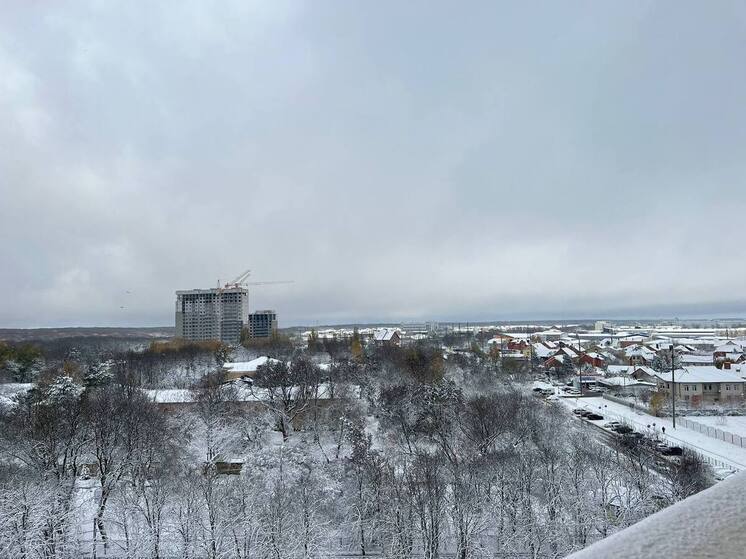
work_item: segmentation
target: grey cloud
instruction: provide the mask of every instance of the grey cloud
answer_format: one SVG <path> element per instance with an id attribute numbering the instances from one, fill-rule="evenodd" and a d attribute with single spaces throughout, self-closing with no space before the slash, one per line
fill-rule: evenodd
<path id="1" fill-rule="evenodd" d="M 0 326 L 169 324 L 175 289 L 214 285 L 251 266 L 257 279 L 295 279 L 296 284 L 252 290 L 251 307 L 277 307 L 283 324 L 418 318 L 475 319 L 548 316 L 742 313 L 745 264 L 741 240 L 746 203 L 743 152 L 746 129 L 742 61 L 746 39 L 746 11 L 740 3 L 594 3 L 272 2 L 244 3 L 81 3 L 75 8 L 20 2 L 7 6 L 0 27 L 0 259 Z"/>

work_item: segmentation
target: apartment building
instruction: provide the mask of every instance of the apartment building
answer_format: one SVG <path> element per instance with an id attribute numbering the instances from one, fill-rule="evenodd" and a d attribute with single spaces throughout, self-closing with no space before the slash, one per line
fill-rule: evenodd
<path id="1" fill-rule="evenodd" d="M 700 367 L 685 367 L 676 371 L 673 384 L 671 372 L 661 373 L 655 373 L 658 389 L 670 395 L 672 386 L 677 399 L 684 400 L 695 406 L 702 403 L 729 402 L 739 402 L 743 400 L 746 381 L 741 375 L 741 371 L 719 369 L 714 366 L 704 366 Z"/>
<path id="2" fill-rule="evenodd" d="M 252 339 L 270 338 L 277 329 L 277 316 L 275 311 L 271 310 L 261 310 L 250 314 L 248 318 L 249 337 Z"/>
<path id="3" fill-rule="evenodd" d="M 201 289 L 181 291 L 176 291 L 176 307 L 175 316 L 176 336 L 190 341 L 218 340 L 224 343 L 235 345 L 240 343 L 242 329 L 247 324 L 248 308 L 248 290 L 240 287 Z"/>

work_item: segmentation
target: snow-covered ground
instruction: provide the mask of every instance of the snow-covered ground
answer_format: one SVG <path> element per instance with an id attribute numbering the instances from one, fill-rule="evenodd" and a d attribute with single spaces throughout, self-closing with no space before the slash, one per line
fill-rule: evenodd
<path id="1" fill-rule="evenodd" d="M 709 427 L 713 427 L 726 432 L 735 434 L 746 438 L 746 416 L 698 416 L 696 417 L 686 417 L 688 419 Z"/>
<path id="2" fill-rule="evenodd" d="M 655 433 L 672 445 L 684 446 L 696 451 L 717 463 L 721 463 L 737 470 L 746 470 L 746 448 L 741 448 L 729 443 L 716 439 L 686 428 L 679 424 L 675 430 L 670 418 L 660 418 L 602 398 L 583 398 L 581 399 L 563 399 L 563 403 L 571 408 L 580 407 L 595 411 L 604 416 L 605 421 L 613 420 L 624 421 L 642 433 L 652 432 L 655 423 Z M 661 427 L 665 427 L 666 433 L 662 433 Z M 697 420 L 703 419 L 697 416 Z"/>

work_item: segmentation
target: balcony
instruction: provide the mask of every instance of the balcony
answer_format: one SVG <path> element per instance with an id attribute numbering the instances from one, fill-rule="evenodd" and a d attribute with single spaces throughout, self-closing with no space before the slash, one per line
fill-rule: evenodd
<path id="1" fill-rule="evenodd" d="M 569 556 L 568 559 L 663 559 L 669 557 L 679 559 L 700 559 L 717 558 L 722 559 L 746 557 L 746 532 L 743 528 L 746 524 L 746 472 L 741 472 L 700 493 L 673 505 L 645 519 L 634 525 Z"/>

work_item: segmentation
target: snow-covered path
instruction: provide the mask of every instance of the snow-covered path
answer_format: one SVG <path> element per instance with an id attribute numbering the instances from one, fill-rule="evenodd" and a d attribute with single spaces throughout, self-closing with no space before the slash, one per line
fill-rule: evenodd
<path id="1" fill-rule="evenodd" d="M 746 448 L 741 448 L 726 442 L 712 438 L 687 428 L 680 424 L 674 429 L 671 419 L 656 417 L 612 401 L 594 397 L 577 399 L 577 406 L 598 412 L 605 417 L 604 421 L 615 420 L 625 421 L 642 433 L 652 432 L 655 423 L 655 432 L 659 437 L 667 440 L 670 444 L 687 447 L 698 452 L 714 461 L 737 470 L 746 470 Z M 563 403 L 572 408 L 576 408 L 576 399 L 563 399 Z M 664 436 L 660 427 L 665 427 L 666 432 Z"/>

